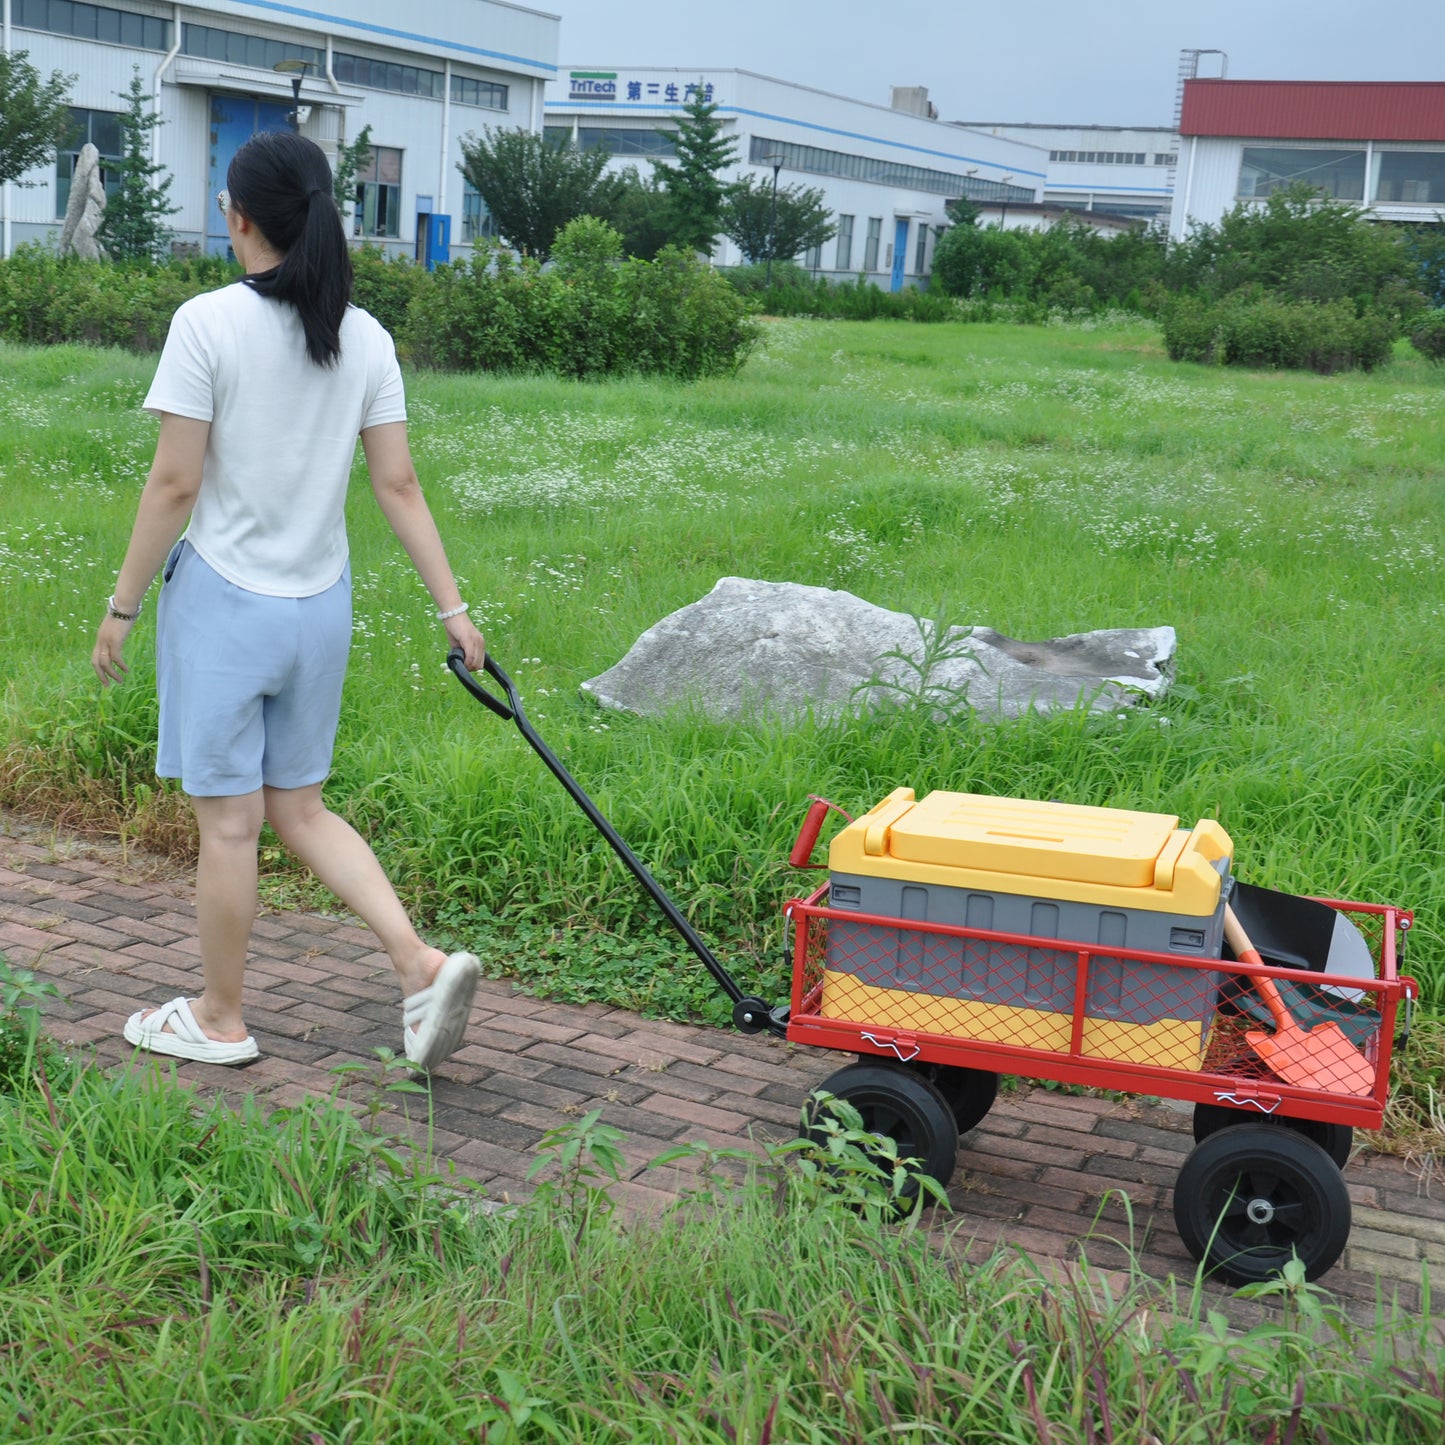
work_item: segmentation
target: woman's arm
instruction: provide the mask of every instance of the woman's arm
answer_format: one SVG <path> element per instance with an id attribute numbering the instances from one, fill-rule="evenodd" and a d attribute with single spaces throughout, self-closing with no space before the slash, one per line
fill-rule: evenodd
<path id="1" fill-rule="evenodd" d="M 423 494 L 410 456 L 406 425 L 401 421 L 366 428 L 360 434 L 376 500 L 441 613 L 459 608 L 463 603 L 433 518 Z M 462 648 L 468 670 L 476 671 L 485 660 L 485 640 L 463 611 L 445 620 L 446 632 L 451 643 Z"/>
<path id="2" fill-rule="evenodd" d="M 211 423 L 164 412 L 155 457 L 140 498 L 128 548 L 114 589 L 117 610 L 134 614 L 190 516 L 201 481 Z M 107 614 L 100 625 L 91 661 L 104 686 L 121 680 L 127 669 L 120 655 L 133 623 Z"/>

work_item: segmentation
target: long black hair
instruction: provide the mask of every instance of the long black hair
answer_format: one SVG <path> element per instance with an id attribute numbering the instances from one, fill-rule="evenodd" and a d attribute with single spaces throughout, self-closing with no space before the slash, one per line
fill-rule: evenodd
<path id="1" fill-rule="evenodd" d="M 284 258 L 275 269 L 244 278 L 259 294 L 292 304 L 301 318 L 309 358 L 318 366 L 333 366 L 340 354 L 340 327 L 352 293 L 353 268 L 340 213 L 332 195 L 332 172 L 323 151 L 312 141 L 288 130 L 258 132 L 242 145 L 229 164 L 226 182 L 231 202 Z"/>

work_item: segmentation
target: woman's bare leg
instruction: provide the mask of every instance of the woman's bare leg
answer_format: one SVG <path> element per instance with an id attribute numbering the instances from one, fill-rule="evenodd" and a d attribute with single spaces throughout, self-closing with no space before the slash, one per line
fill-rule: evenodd
<path id="1" fill-rule="evenodd" d="M 285 845 L 353 912 L 367 924 L 388 954 L 397 973 L 404 995 L 413 994 L 431 983 L 446 956 L 440 951 L 423 943 L 368 843 L 343 819 L 326 808 L 319 784 L 297 789 L 263 788 L 265 817 Z"/>

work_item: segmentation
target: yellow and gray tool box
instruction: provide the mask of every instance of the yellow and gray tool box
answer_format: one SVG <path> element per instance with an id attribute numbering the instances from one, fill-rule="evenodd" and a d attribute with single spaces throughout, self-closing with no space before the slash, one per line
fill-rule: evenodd
<path id="1" fill-rule="evenodd" d="M 900 1029 L 1067 1052 L 1081 971 L 1078 944 L 1089 944 L 1081 1051 L 1088 1056 L 1197 1070 L 1218 988 L 1217 972 L 1097 953 L 1100 945 L 1203 960 L 1220 958 L 1233 849 L 1228 835 L 1212 820 L 1181 829 L 1177 816 L 940 791 L 916 801 L 913 789 L 901 788 L 835 836 L 830 847 L 829 908 L 867 916 L 829 921 L 820 1014 Z M 969 938 L 930 929 L 941 926 L 1012 935 L 1013 939 Z M 890 927 L 890 920 L 904 920 L 924 928 Z"/>

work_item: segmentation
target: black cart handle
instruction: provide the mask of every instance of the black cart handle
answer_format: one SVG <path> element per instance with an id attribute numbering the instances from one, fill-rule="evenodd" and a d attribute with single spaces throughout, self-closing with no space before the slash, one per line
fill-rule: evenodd
<path id="1" fill-rule="evenodd" d="M 485 655 L 483 665 L 485 672 L 496 680 L 506 693 L 508 701 L 504 703 L 476 680 L 474 674 L 465 666 L 463 649 L 455 647 L 448 652 L 447 665 L 467 690 L 494 713 L 505 721 L 512 721 L 517 717 L 520 707 L 514 686 L 510 678 L 490 654 Z"/>
<path id="2" fill-rule="evenodd" d="M 734 978 L 703 941 L 680 910 L 531 725 L 511 679 L 489 654 L 484 660 L 484 670 L 506 693 L 505 703 L 475 678 L 465 665 L 463 649 L 455 647 L 447 655 L 447 666 L 475 698 L 504 720 L 513 721 L 525 739 L 596 828 L 734 1005 L 734 1023 L 745 1032 L 769 1032 L 786 1037 L 787 1007 L 770 1008 L 764 1000 L 744 994 Z"/>

